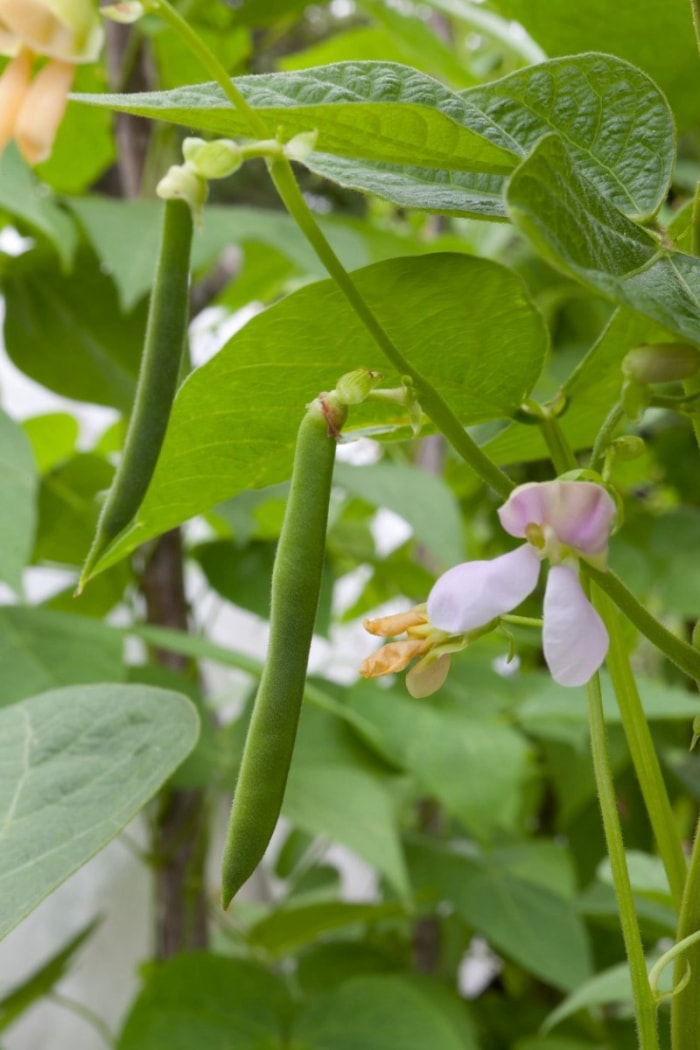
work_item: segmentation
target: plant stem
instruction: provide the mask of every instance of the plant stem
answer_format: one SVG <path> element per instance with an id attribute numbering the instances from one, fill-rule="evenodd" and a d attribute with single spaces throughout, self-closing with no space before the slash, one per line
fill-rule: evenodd
<path id="1" fill-rule="evenodd" d="M 578 467 L 578 463 L 572 450 L 568 444 L 567 440 L 556 417 L 543 409 L 538 421 L 539 426 L 548 448 L 554 467 L 558 473 L 564 473 Z"/>
<path id="2" fill-rule="evenodd" d="M 671 1007 L 671 1050 L 686 1050 L 694 1045 L 700 1032 L 700 944 L 695 943 L 677 961 L 674 973 L 674 985 L 678 986 L 688 965 L 690 970 L 690 978 L 686 986 L 673 997 Z M 700 932 L 700 820 L 697 828 L 684 891 L 677 932 L 677 948 L 688 938 Z"/>
<path id="3" fill-rule="evenodd" d="M 618 813 L 614 785 L 607 746 L 599 677 L 597 673 L 589 682 L 587 688 L 592 757 L 607 847 L 620 914 L 621 926 L 631 974 L 640 1050 L 659 1050 L 656 1020 L 656 1008 L 648 978 L 641 935 L 635 910 Z"/>
<path id="4" fill-rule="evenodd" d="M 628 745 L 658 848 L 668 879 L 674 906 L 680 912 L 687 872 L 686 863 L 680 838 L 676 831 L 676 824 L 651 734 L 642 706 L 640 697 L 623 640 L 619 615 L 608 597 L 594 587 L 594 603 L 604 621 L 610 640 L 607 663 L 617 700 Z"/>
<path id="5" fill-rule="evenodd" d="M 91 1008 L 77 1000 L 53 990 L 48 997 L 53 1002 L 69 1010 L 87 1022 L 93 1029 L 97 1031 L 108 1047 L 115 1047 L 115 1037 L 104 1020 Z"/>
<path id="6" fill-rule="evenodd" d="M 624 411 L 622 404 L 618 401 L 613 405 L 605 419 L 596 437 L 592 450 L 589 468 L 599 472 L 602 467 L 606 452 L 614 433 L 623 417 Z"/>

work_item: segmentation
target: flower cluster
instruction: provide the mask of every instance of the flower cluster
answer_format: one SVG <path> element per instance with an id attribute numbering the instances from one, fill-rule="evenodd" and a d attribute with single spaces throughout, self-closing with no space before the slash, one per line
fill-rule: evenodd
<path id="1" fill-rule="evenodd" d="M 10 55 L 11 59 L 0 77 L 0 153 L 13 137 L 20 151 L 30 165 L 40 163 L 50 155 L 56 133 L 64 113 L 77 64 L 95 61 L 102 43 L 103 31 L 93 0 L 0 0 L 0 54 Z M 33 77 L 35 66 L 40 55 L 49 59 Z"/>
<path id="2" fill-rule="evenodd" d="M 601 485 L 583 481 L 556 481 L 526 484 L 515 489 L 498 513 L 502 526 L 510 535 L 527 541 L 518 548 L 492 560 L 467 562 L 450 569 L 437 580 L 426 604 L 401 617 L 390 617 L 364 624 L 370 632 L 390 637 L 407 630 L 408 640 L 391 643 L 364 662 L 361 673 L 368 677 L 403 669 L 417 655 L 420 659 L 406 680 L 412 695 L 428 695 L 442 685 L 449 666 L 448 653 L 465 647 L 473 638 L 496 625 L 500 617 L 514 610 L 537 587 L 542 559 L 549 559 L 550 566 L 545 589 L 543 616 L 543 645 L 545 660 L 555 681 L 568 687 L 585 684 L 601 665 L 608 649 L 608 635 L 599 615 L 588 600 L 580 583 L 578 565 L 580 558 L 600 569 L 606 568 L 608 542 L 616 511 L 614 501 Z"/>

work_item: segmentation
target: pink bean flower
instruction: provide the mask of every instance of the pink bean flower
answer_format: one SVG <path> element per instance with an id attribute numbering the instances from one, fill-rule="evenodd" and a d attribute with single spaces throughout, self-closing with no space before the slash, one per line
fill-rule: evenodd
<path id="1" fill-rule="evenodd" d="M 537 586 L 542 559 L 547 558 L 550 564 L 545 590 L 543 614 L 543 646 L 545 659 L 554 680 L 563 686 L 578 686 L 587 682 L 602 664 L 608 649 L 608 636 L 601 619 L 585 595 L 579 579 L 578 563 L 580 558 L 599 568 L 606 568 L 608 542 L 616 511 L 614 501 L 602 486 L 591 482 L 557 481 L 525 484 L 515 489 L 498 513 L 502 526 L 510 535 L 527 540 L 522 546 L 493 560 L 468 562 L 452 568 L 438 579 L 427 600 L 427 619 L 433 627 L 451 636 L 468 634 L 516 608 Z"/>

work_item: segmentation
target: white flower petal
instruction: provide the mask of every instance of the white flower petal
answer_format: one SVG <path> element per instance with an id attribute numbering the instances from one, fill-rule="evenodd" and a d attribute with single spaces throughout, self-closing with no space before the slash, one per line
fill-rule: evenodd
<path id="1" fill-rule="evenodd" d="M 516 608 L 536 587 L 539 574 L 540 560 L 535 550 L 528 543 L 513 551 L 492 560 L 463 563 L 449 570 L 438 579 L 429 596 L 427 604 L 428 619 L 434 626 L 451 634 L 459 634 L 481 627 L 493 619 Z"/>
<path id="2" fill-rule="evenodd" d="M 523 537 L 528 523 L 550 527 L 560 542 L 573 548 L 579 553 L 593 555 L 606 553 L 611 528 L 617 512 L 613 499 L 602 486 L 593 482 L 553 480 L 549 482 L 525 484 L 516 488 L 498 512 L 502 527 L 513 536 Z"/>
<path id="3" fill-rule="evenodd" d="M 543 641 L 545 659 L 554 680 L 563 686 L 579 686 L 585 684 L 599 668 L 605 659 L 609 642 L 607 631 L 598 614 L 584 594 L 576 571 L 567 565 L 550 567 L 545 591 Z"/>

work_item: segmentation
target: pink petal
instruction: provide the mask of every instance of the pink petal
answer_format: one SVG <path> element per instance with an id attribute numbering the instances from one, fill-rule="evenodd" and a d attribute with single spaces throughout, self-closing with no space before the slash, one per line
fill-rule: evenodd
<path id="1" fill-rule="evenodd" d="M 561 481 L 552 481 L 541 483 L 530 483 L 516 488 L 498 513 L 503 528 L 513 536 L 522 537 L 528 524 L 550 525 L 560 542 L 584 554 L 598 554 L 606 552 L 611 528 L 617 512 L 613 499 L 602 486 L 593 482 Z"/>
<path id="2" fill-rule="evenodd" d="M 599 668 L 605 659 L 609 642 L 607 631 L 599 615 L 585 596 L 576 571 L 566 564 L 550 567 L 545 591 L 543 641 L 545 659 L 554 680 L 563 686 L 577 686 L 585 684 Z"/>
<path id="3" fill-rule="evenodd" d="M 489 561 L 477 561 L 460 564 L 449 570 L 438 579 L 428 598 L 427 607 L 428 619 L 434 626 L 451 634 L 460 634 L 481 627 L 493 619 L 517 607 L 536 587 L 539 574 L 540 560 L 535 550 L 528 543 L 513 551 Z"/>

